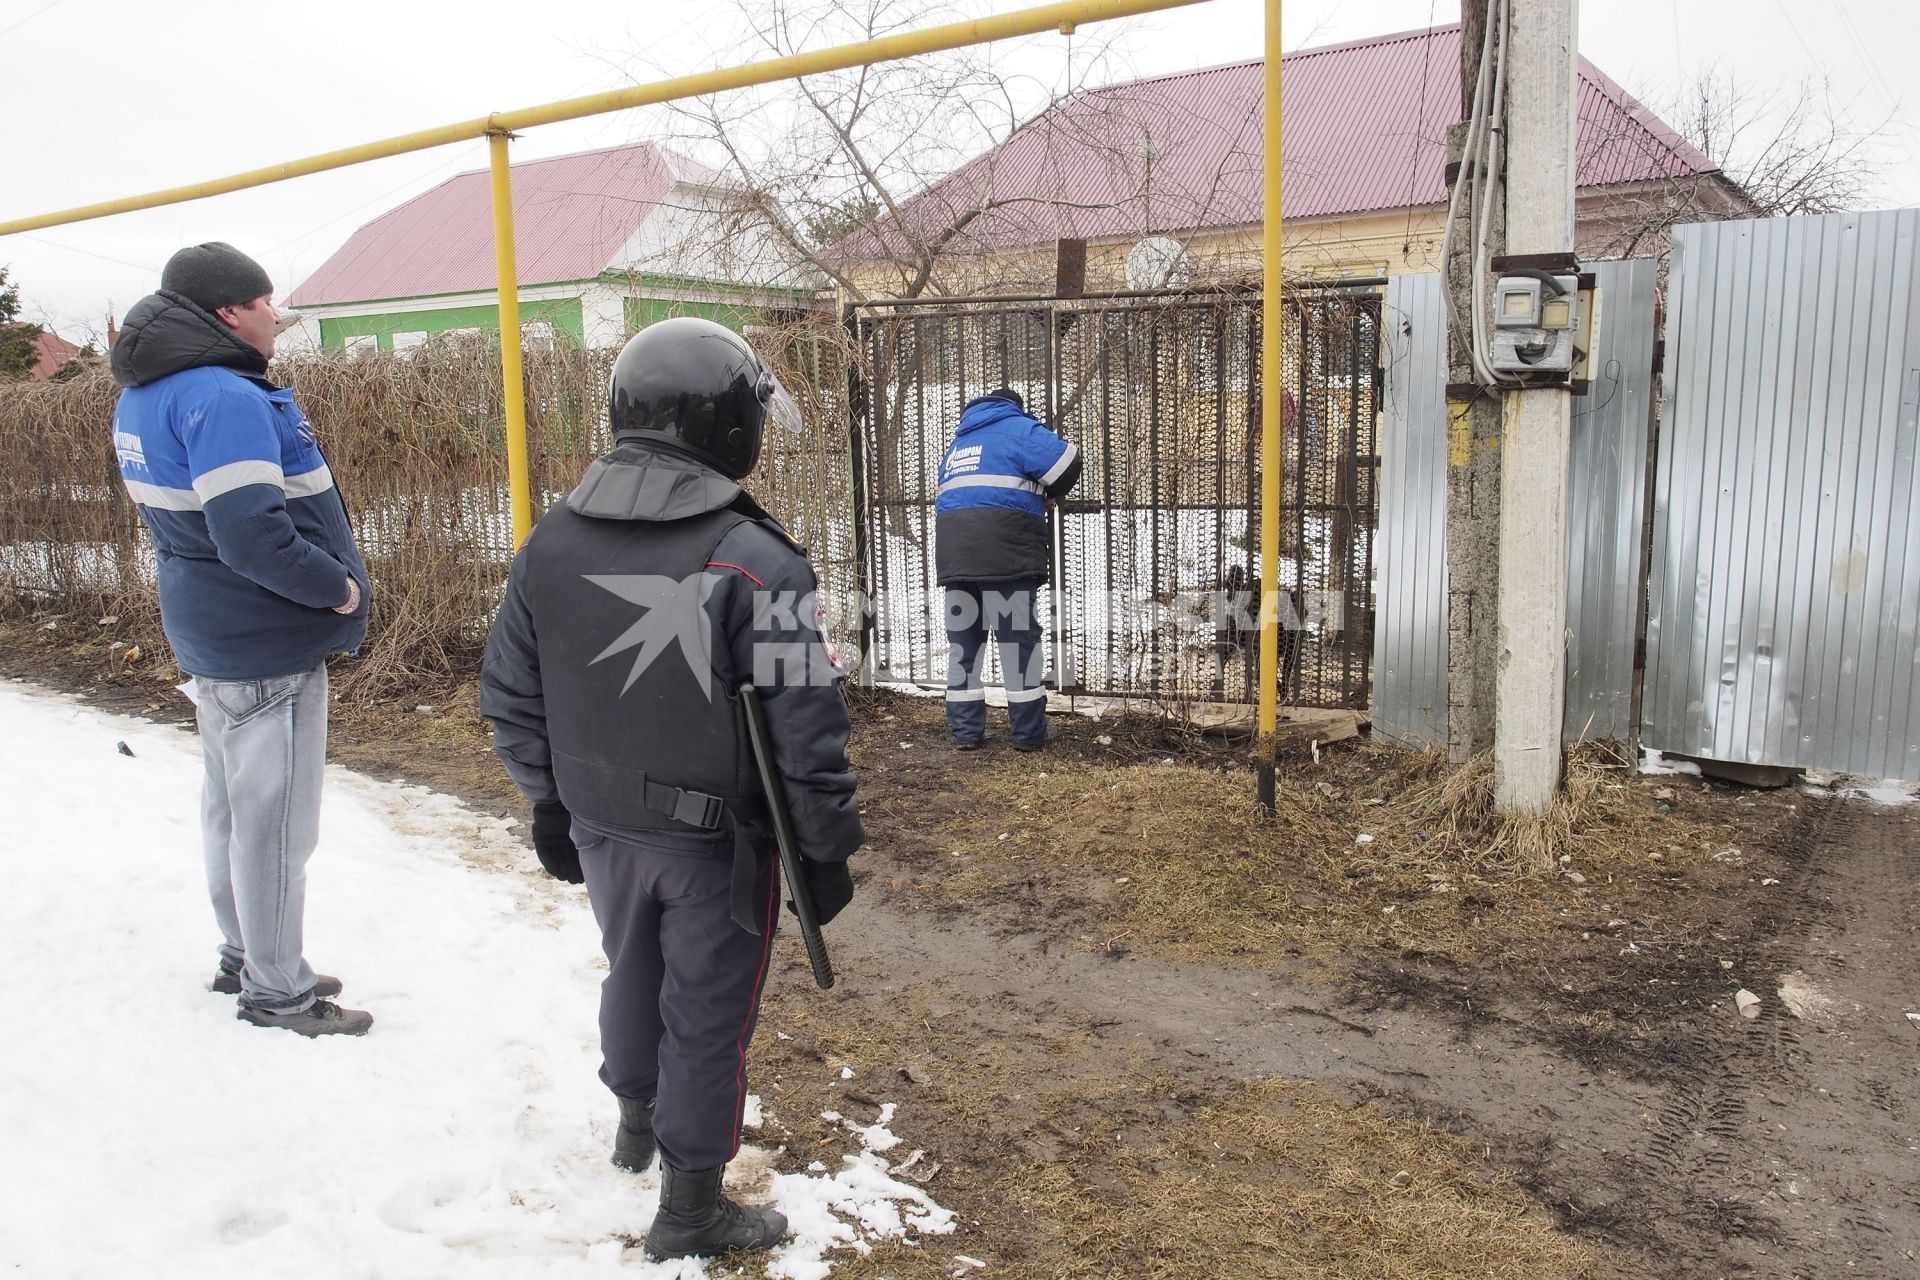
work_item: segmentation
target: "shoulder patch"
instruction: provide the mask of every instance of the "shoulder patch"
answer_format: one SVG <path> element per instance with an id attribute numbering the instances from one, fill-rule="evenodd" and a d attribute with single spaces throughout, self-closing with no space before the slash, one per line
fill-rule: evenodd
<path id="1" fill-rule="evenodd" d="M 770 516 L 758 522 L 763 526 L 769 528 L 777 534 L 783 543 L 794 549 L 804 559 L 810 559 L 807 548 L 802 544 L 777 520 Z"/>

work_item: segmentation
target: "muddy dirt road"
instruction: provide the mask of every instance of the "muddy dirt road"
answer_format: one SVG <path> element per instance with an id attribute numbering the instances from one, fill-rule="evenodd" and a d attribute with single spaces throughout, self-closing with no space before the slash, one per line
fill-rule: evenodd
<path id="1" fill-rule="evenodd" d="M 861 716 L 856 745 L 876 844 L 859 859 L 860 897 L 829 933 L 842 986 L 815 992 L 798 946 L 785 947 L 755 1047 L 756 1077 L 792 1163 L 834 1158 L 846 1135 L 823 1111 L 863 1123 L 888 1102 L 930 1192 L 962 1216 L 962 1232 L 929 1248 L 886 1249 L 839 1265 L 844 1280 L 949 1276 L 960 1253 L 1013 1277 L 1319 1278 L 1920 1277 L 1920 1021 L 1920 808 L 1810 792 L 1771 794 L 1624 774 L 1608 782 L 1619 857 L 1581 853 L 1585 875 L 1502 881 L 1364 866 L 1346 833 L 1337 849 L 1272 848 L 1168 800 L 1172 747 L 1158 740 L 1128 756 L 1124 730 L 1071 723 L 1060 749 L 1040 759 L 955 755 L 938 745 L 937 707 L 900 699 Z M 356 768 L 448 789 L 495 813 L 516 808 L 459 689 L 341 713 L 334 754 Z M 1372 821 L 1405 781 L 1394 762 L 1354 756 L 1335 766 L 1291 770 L 1318 822 Z M 1133 888 L 1171 894 L 1231 858 L 1272 894 L 1243 917 L 1214 897 L 1191 926 L 1154 939 Z M 101 682 L 15 650 L 0 671 L 60 683 L 109 707 L 179 718 L 161 682 Z M 1236 762 L 1208 747 L 1170 792 L 1202 791 Z M 1211 958 L 1202 944 L 1221 915 L 1260 945 Z M 1031 793 L 1047 802 L 981 827 L 977 810 Z M 1759 995 L 1758 1018 L 1740 1016 L 1735 991 Z M 1181 867 L 1172 879 L 1150 880 L 1147 858 Z"/>
<path id="2" fill-rule="evenodd" d="M 1904 1014 L 1919 1011 L 1920 807 L 1887 809 L 1859 799 L 1817 799 L 1796 828 L 1795 874 L 1778 886 L 1780 936 L 1724 939 L 1723 952 L 1672 1002 L 1652 997 L 1624 1024 L 1571 1047 L 1563 1037 L 1543 1038 L 1538 1003 L 1483 975 L 1385 965 L 1348 981 L 1295 969 L 1223 969 L 1070 948 L 1044 936 L 995 934 L 990 924 L 867 904 L 835 942 L 850 982 L 887 994 L 937 982 L 969 1014 L 969 1037 L 1019 1035 L 1034 1027 L 1098 1027 L 1116 1063 L 1159 1062 L 1211 1083 L 1276 1075 L 1316 1082 L 1432 1122 L 1489 1148 L 1570 1234 L 1612 1245 L 1629 1274 L 1696 1277 L 1920 1277 L 1920 1027 Z M 1730 995 L 1742 984 L 1763 996 L 1759 1018 L 1739 1016 Z M 1802 1017 L 1790 1012 L 1777 990 L 1791 974 Z"/>

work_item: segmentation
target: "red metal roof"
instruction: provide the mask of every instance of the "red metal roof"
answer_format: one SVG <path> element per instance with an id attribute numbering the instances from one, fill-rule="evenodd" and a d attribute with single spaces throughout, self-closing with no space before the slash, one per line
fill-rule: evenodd
<path id="1" fill-rule="evenodd" d="M 957 240 L 971 248 L 1004 248 L 1062 237 L 1095 238 L 1253 224 L 1262 220 L 1264 62 L 1256 60 L 1083 92 L 1029 122 L 1000 147 L 971 161 L 902 206 L 902 217 L 931 233 L 988 202 Z M 1460 116 L 1459 28 L 1456 24 L 1287 54 L 1283 84 L 1283 211 L 1287 219 L 1327 217 L 1443 204 L 1446 128 Z M 1583 58 L 1580 63 L 1578 182 L 1583 188 L 1705 172 L 1714 167 L 1704 156 Z M 902 245 L 897 226 L 885 222 L 842 243 L 853 260 L 875 251 L 874 236 L 884 235 L 895 253 Z"/>
<path id="2" fill-rule="evenodd" d="M 711 169 L 652 143 L 641 143 L 512 165 L 518 283 L 524 286 L 588 279 L 601 273 L 677 180 L 704 185 L 720 181 Z M 471 292 L 496 288 L 490 181 L 486 169 L 458 175 L 363 226 L 288 297 L 290 307 Z"/>
<path id="3" fill-rule="evenodd" d="M 81 353 L 81 348 L 49 331 L 43 331 L 35 341 L 36 361 L 29 373 L 30 378 L 36 380 L 46 380 Z"/>

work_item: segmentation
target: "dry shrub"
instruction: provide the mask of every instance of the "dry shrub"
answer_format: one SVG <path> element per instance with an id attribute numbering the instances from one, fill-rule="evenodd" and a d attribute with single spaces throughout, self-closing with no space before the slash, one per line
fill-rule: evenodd
<path id="1" fill-rule="evenodd" d="M 389 695 L 412 682 L 470 679 L 502 593 L 514 550 L 497 341 L 481 335 L 442 335 L 407 353 L 304 354 L 277 361 L 271 375 L 293 388 L 314 426 L 347 505 L 374 587 L 373 623 L 360 661 L 340 672 L 348 697 Z M 0 570 L 0 609 L 121 615 L 121 628 L 155 658 L 165 653 L 154 590 L 152 546 L 119 479 L 110 429 L 117 390 L 104 368 L 65 382 L 0 385 Z M 773 439 L 750 486 L 762 503 L 814 549 L 828 600 L 852 594 L 851 492 L 844 433 L 845 366 L 830 318 L 771 330 L 763 337 L 809 415 L 806 437 Z M 572 487 L 589 462 L 608 447 L 604 394 L 614 352 L 559 345 L 525 352 L 525 392 L 534 518 Z"/>
<path id="2" fill-rule="evenodd" d="M 1398 812 L 1429 826 L 1433 834 L 1423 848 L 1434 868 L 1465 868 L 1485 874 L 1528 875 L 1554 871 L 1561 857 L 1573 854 L 1576 834 L 1588 825 L 1596 799 L 1607 774 L 1626 767 L 1616 743 L 1586 742 L 1568 749 L 1564 784 L 1545 814 L 1505 816 L 1497 812 L 1492 752 L 1483 753 L 1412 794 Z"/>
<path id="3" fill-rule="evenodd" d="M 11 614 L 47 612 L 121 616 L 124 631 L 137 627 L 158 637 L 158 608 L 152 589 L 152 554 L 135 510 L 120 481 L 109 427 L 117 391 L 105 368 L 93 368 L 65 381 L 0 383 L 0 545 L 0 608 Z"/>

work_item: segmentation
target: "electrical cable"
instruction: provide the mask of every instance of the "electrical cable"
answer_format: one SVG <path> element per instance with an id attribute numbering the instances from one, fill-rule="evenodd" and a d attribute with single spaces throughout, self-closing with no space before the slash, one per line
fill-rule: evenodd
<path id="1" fill-rule="evenodd" d="M 0 35 L 8 34 L 61 4 L 65 0 L 51 0 L 47 4 L 4 28 L 0 28 Z"/>
<path id="2" fill-rule="evenodd" d="M 1437 0 L 1431 0 L 1426 33 L 1423 39 L 1422 70 L 1411 159 L 1408 192 L 1406 199 L 1408 210 L 1407 226 L 1403 238 L 1402 252 L 1404 257 L 1410 253 L 1414 215 L 1414 196 L 1418 177 L 1421 146 L 1425 140 L 1427 88 L 1434 34 L 1433 21 Z"/>
<path id="3" fill-rule="evenodd" d="M 1483 380 L 1489 384 L 1516 380 L 1515 376 L 1493 370 L 1487 351 L 1485 335 L 1486 310 L 1485 291 L 1487 273 L 1491 270 L 1490 227 L 1493 194 L 1504 158 L 1503 141 L 1507 55 L 1510 42 L 1510 0 L 1497 0 L 1497 16 L 1490 20 L 1490 25 L 1499 27 L 1498 53 L 1494 73 L 1494 95 L 1486 131 L 1485 181 L 1482 193 L 1481 217 L 1475 223 L 1474 265 L 1472 307 L 1472 358 Z"/>
<path id="4" fill-rule="evenodd" d="M 1462 144 L 1460 164 L 1455 176 L 1443 236 L 1441 261 L 1444 274 L 1452 262 L 1455 230 L 1462 195 L 1470 178 L 1477 180 L 1477 147 L 1492 67 L 1492 48 L 1493 26 L 1490 21 L 1485 30 L 1472 103 L 1468 116 L 1468 129 Z M 1471 361 L 1472 352 L 1452 288 L 1443 288 L 1451 334 L 1459 338 Z"/>

